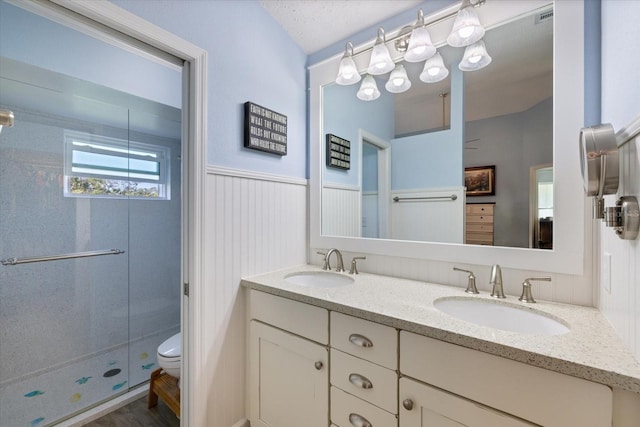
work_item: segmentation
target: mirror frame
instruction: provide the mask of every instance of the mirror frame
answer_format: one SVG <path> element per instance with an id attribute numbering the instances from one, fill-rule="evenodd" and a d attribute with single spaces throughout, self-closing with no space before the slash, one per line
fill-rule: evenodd
<path id="1" fill-rule="evenodd" d="M 342 251 L 470 264 L 489 265 L 496 263 L 508 268 L 582 275 L 584 270 L 587 200 L 583 193 L 577 145 L 578 133 L 584 122 L 584 5 L 580 2 L 530 0 L 514 2 L 488 2 L 478 10 L 481 22 L 489 29 L 525 13 L 553 4 L 554 8 L 554 76 L 553 97 L 554 125 L 554 238 L 552 250 L 439 243 L 331 236 L 321 235 L 321 214 L 322 172 L 324 163 L 323 136 L 323 86 L 334 82 L 342 53 L 309 67 L 310 93 L 310 164 L 309 234 L 311 250 L 336 247 Z M 443 45 L 452 21 L 448 19 L 429 27 L 435 46 Z M 426 17 L 425 22 L 432 22 L 458 10 L 459 2 Z M 356 63 L 361 71 L 366 70 L 368 55 L 355 54 Z M 357 47 L 355 51 L 360 52 L 373 45 L 373 40 Z M 388 33 L 392 38 L 400 29 Z"/>

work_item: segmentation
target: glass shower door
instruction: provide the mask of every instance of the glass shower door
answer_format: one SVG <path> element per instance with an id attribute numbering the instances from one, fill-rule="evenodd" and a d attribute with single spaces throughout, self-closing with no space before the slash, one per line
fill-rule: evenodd
<path id="1" fill-rule="evenodd" d="M 78 192 L 72 181 L 75 171 L 92 165 L 90 149 L 75 152 L 74 143 L 87 144 L 99 137 L 128 138 L 128 109 L 83 98 L 66 95 L 51 88 L 39 87 L 19 79 L 23 65 L 2 58 L 0 82 L 0 107 L 14 111 L 15 125 L 11 128 L 4 128 L 0 134 L 0 257 L 3 261 L 0 267 L 0 427 L 47 425 L 128 390 L 129 385 L 128 324 L 129 273 L 128 200 L 124 198 L 96 197 Z M 84 183 L 94 192 L 98 180 L 94 177 Z M 76 142 L 78 134 L 87 137 L 84 142 Z M 38 73 L 38 69 L 27 67 L 31 72 Z M 99 150 L 93 150 L 93 157 L 99 154 Z"/>

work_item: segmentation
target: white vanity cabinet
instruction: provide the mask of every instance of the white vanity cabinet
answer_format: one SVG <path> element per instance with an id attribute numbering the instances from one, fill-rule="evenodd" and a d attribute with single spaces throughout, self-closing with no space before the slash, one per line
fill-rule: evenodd
<path id="1" fill-rule="evenodd" d="M 326 427 L 329 423 L 329 358 L 327 346 L 328 342 L 328 310 L 255 291 L 251 291 L 249 297 L 249 344 L 250 348 L 249 365 L 249 414 L 252 427 L 278 427 L 297 426 Z"/>
<path id="2" fill-rule="evenodd" d="M 465 426 L 482 427 L 531 427 L 535 425 L 461 397 L 405 377 L 400 379 L 399 394 L 403 397 L 399 427 L 461 427 Z"/>
<path id="3" fill-rule="evenodd" d="M 413 427 L 421 425 L 417 417 L 443 417 L 452 420 L 449 425 L 445 421 L 434 425 L 445 426 L 467 425 L 475 427 L 494 426 L 530 426 L 526 421 L 547 427 L 579 426 L 584 427 L 603 427 L 612 425 L 612 390 L 607 386 L 470 349 L 401 330 L 400 335 L 400 373 L 412 379 L 402 378 L 399 399 L 402 403 L 400 418 L 400 427 Z M 475 414 L 479 417 L 472 424 L 465 421 L 470 414 Z M 404 405 L 408 398 L 413 404 Z"/>
<path id="4" fill-rule="evenodd" d="M 331 420 L 337 427 L 390 427 L 397 426 L 398 400 L 397 386 L 398 382 L 397 365 L 398 331 L 394 328 L 332 311 L 330 315 L 331 371 L 330 379 L 331 385 Z"/>
<path id="5" fill-rule="evenodd" d="M 378 323 L 250 289 L 249 294 L 249 413 L 252 427 L 328 426 L 339 427 L 416 427 L 421 426 L 520 427 L 541 425 L 547 427 L 611 427 L 613 420 L 613 394 L 611 388 L 604 385 L 438 340 Z"/>

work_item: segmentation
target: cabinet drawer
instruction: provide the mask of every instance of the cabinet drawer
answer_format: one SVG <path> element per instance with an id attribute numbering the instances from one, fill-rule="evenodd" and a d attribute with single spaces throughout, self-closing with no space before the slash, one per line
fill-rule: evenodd
<path id="1" fill-rule="evenodd" d="M 371 427 L 397 427 L 397 417 L 377 407 L 347 393 L 335 387 L 331 387 L 331 421 L 335 424 L 341 427 L 356 427 L 364 424 L 357 422 L 361 417 L 370 423 Z"/>
<path id="2" fill-rule="evenodd" d="M 486 224 L 493 224 L 495 218 L 491 215 L 467 215 L 466 220 L 467 224 L 475 223 Z"/>
<path id="3" fill-rule="evenodd" d="M 249 318 L 258 320 L 312 340 L 324 344 L 329 344 L 328 334 L 329 330 L 328 325 L 328 310 L 258 291 L 250 290 L 249 295 Z"/>
<path id="4" fill-rule="evenodd" d="M 469 214 L 482 214 L 491 215 L 492 217 L 494 210 L 494 205 L 490 204 L 467 204 L 466 207 L 466 213 Z"/>
<path id="5" fill-rule="evenodd" d="M 611 425 L 612 413 L 612 390 L 606 386 L 478 351 L 443 342 L 412 333 L 402 331 L 400 335 L 400 373 L 456 394 L 546 427 L 564 427 L 568 426 L 597 427 Z"/>
<path id="6" fill-rule="evenodd" d="M 472 232 L 489 233 L 493 233 L 494 227 L 493 228 L 493 223 L 468 223 L 466 227 L 466 229 L 467 233 Z"/>
<path id="7" fill-rule="evenodd" d="M 330 376 L 332 385 L 371 403 L 391 413 L 397 413 L 397 372 L 352 356 L 335 349 L 331 349 L 331 372 Z"/>
<path id="8" fill-rule="evenodd" d="M 394 328 L 335 312 L 331 312 L 331 346 L 352 355 L 362 358 L 391 369 L 397 369 L 397 332 Z"/>
<path id="9" fill-rule="evenodd" d="M 473 233 L 467 233 L 466 236 L 466 243 L 481 244 L 488 245 L 492 245 L 493 243 L 493 235 L 491 234 Z"/>

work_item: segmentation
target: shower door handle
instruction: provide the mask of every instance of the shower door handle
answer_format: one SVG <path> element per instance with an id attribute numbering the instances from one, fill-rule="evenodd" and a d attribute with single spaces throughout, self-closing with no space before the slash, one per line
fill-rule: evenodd
<path id="1" fill-rule="evenodd" d="M 0 263 L 4 266 L 22 264 L 39 262 L 81 258 L 108 255 L 117 255 L 125 253 L 125 250 L 115 249 L 109 249 L 111 250 L 94 251 L 82 252 L 39 257 L 17 258 L 0 259 Z"/>

